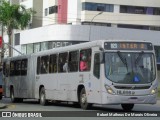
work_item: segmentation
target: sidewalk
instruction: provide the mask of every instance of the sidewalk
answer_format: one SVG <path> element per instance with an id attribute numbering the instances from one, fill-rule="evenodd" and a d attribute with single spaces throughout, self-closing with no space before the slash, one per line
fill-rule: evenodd
<path id="1" fill-rule="evenodd" d="M 2 103 L 0 103 L 0 109 L 2 109 L 6 108 L 6 105 Z"/>

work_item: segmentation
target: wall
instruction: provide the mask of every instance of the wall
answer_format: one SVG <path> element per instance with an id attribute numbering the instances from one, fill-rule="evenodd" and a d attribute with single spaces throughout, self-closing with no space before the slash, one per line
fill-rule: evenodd
<path id="1" fill-rule="evenodd" d="M 128 40 L 126 39 L 137 40 L 141 40 L 152 41 L 154 45 L 159 45 L 160 47 L 160 39 L 159 41 L 160 35 L 160 31 L 139 30 L 135 29 L 116 28 L 114 27 L 96 26 L 83 25 L 49 25 L 51 26 L 47 26 L 24 31 L 20 32 L 20 44 L 24 44 L 31 43 L 46 41 L 55 40 L 72 40 L 76 41 L 77 40 L 81 40 L 88 41 L 89 37 L 89 30 L 91 30 L 90 32 L 90 36 L 91 40 L 106 39 L 121 39 Z"/>
<path id="2" fill-rule="evenodd" d="M 63 24 L 67 23 L 67 14 L 68 4 L 68 0 L 58 0 L 58 22 L 59 24 Z"/>
<path id="3" fill-rule="evenodd" d="M 68 0 L 68 13 L 67 17 L 68 15 L 67 22 L 67 23 L 76 24 L 80 24 L 81 20 L 81 11 L 82 7 L 81 4 L 81 0 Z"/>
<path id="4" fill-rule="evenodd" d="M 36 15 L 35 13 L 33 17 L 32 26 L 33 28 L 42 26 L 42 22 L 43 14 L 44 10 L 43 12 L 43 0 L 33 0 L 33 10 L 36 11 Z"/>

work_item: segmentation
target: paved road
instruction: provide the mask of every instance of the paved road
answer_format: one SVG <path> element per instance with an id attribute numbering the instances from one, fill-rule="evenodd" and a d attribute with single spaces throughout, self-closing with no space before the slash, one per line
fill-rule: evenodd
<path id="1" fill-rule="evenodd" d="M 8 107 L 4 109 L 0 109 L 0 111 L 35 111 L 78 111 L 87 112 L 80 108 L 76 107 L 69 103 L 70 104 L 65 103 L 57 104 L 51 104 L 47 106 L 41 106 L 37 101 L 33 100 L 26 100 L 22 103 L 11 103 L 10 99 L 6 98 L 0 101 L 0 102 L 6 104 L 7 106 Z M 124 112 L 121 107 L 120 105 L 109 105 L 103 106 L 95 105 L 92 110 L 94 112 L 98 111 L 101 112 Z M 160 111 L 160 101 L 158 101 L 156 105 L 135 105 L 134 109 L 133 110 L 134 112 L 147 111 Z M 60 120 L 76 120 L 74 119 L 79 120 L 83 119 L 88 120 L 95 120 L 99 119 L 101 120 L 105 119 L 106 120 L 106 117 L 80 117 L 76 118 L 72 117 L 57 117 L 53 119 Z M 133 119 L 135 120 L 135 117 L 107 117 L 107 120 L 122 120 Z M 148 117 L 144 118 L 138 117 L 136 117 L 136 120 L 142 119 L 149 120 L 157 120 L 160 118 L 154 117 L 155 118 Z M 34 120 L 38 120 L 41 118 L 29 118 Z M 47 120 L 52 119 L 54 118 L 45 118 Z M 4 118 L 2 119 L 9 120 L 8 118 Z M 27 118 L 23 118 L 25 119 L 27 120 Z M 17 119 L 16 117 L 15 120 Z"/>

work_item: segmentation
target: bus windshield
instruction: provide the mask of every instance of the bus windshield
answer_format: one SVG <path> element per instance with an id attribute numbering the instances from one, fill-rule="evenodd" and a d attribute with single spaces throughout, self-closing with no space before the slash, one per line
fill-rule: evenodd
<path id="1" fill-rule="evenodd" d="M 126 84 L 143 84 L 150 83 L 155 80 L 156 76 L 156 73 L 154 59 L 154 55 L 151 53 L 139 52 L 141 53 L 129 52 L 106 52 L 105 55 L 105 74 L 107 78 L 108 79 L 113 82 L 117 83 Z"/>

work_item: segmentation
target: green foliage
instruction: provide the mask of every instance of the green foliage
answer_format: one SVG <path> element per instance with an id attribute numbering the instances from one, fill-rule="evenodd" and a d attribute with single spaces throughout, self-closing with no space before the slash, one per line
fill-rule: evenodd
<path id="1" fill-rule="evenodd" d="M 31 19 L 31 15 L 35 13 L 32 9 L 26 10 L 24 6 L 15 4 L 10 4 L 8 1 L 4 0 L 0 0 L 2 1 L 0 7 L 0 23 L 7 28 L 7 32 L 9 39 L 9 44 L 12 45 L 11 38 L 12 33 L 13 29 L 22 29 L 26 28 L 29 24 Z M 9 48 L 9 56 L 11 56 L 11 48 Z"/>
<path id="2" fill-rule="evenodd" d="M 34 11 L 30 10 L 32 9 L 26 10 L 24 6 L 20 5 L 12 4 L 12 5 L 8 2 L 4 0 L 3 0 L 1 5 L 0 6 L 0 22 L 4 25 L 2 26 L 6 26 L 8 34 L 8 35 L 12 34 L 12 30 L 15 29 L 23 29 L 27 27 L 31 19 L 31 15 L 34 14 Z"/>

